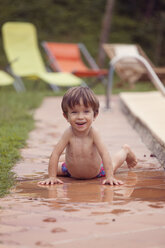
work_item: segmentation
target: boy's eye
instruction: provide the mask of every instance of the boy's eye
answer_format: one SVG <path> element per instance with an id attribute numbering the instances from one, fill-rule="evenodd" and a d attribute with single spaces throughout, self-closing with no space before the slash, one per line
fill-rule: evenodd
<path id="1" fill-rule="evenodd" d="M 89 110 L 85 110 L 84 112 L 87 113 L 89 113 Z"/>
<path id="2" fill-rule="evenodd" d="M 78 113 L 75 111 L 70 112 L 73 114 Z"/>

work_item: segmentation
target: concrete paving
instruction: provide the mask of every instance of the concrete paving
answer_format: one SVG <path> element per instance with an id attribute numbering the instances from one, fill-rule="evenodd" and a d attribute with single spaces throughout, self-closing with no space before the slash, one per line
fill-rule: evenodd
<path id="1" fill-rule="evenodd" d="M 17 182 L 10 194 L 1 200 L 0 205 L 0 248 L 14 248 L 53 247 L 57 248 L 82 247 L 98 247 L 103 246 L 108 248 L 111 246 L 115 247 L 138 248 L 144 247 L 149 248 L 163 248 L 165 243 L 165 172 L 157 159 L 142 141 L 140 137 L 132 127 L 127 119 L 120 109 L 120 101 L 118 96 L 112 97 L 112 111 L 104 111 L 104 97 L 99 97 L 101 105 L 100 113 L 94 124 L 99 131 L 111 154 L 119 150 L 124 143 L 128 143 L 131 146 L 138 158 L 138 165 L 130 171 L 125 165 L 116 176 L 125 182 L 123 186 L 109 186 L 101 185 L 102 179 L 82 180 L 77 180 L 69 178 L 63 178 L 64 184 L 51 186 L 38 186 L 37 181 L 47 177 L 47 170 L 48 160 L 53 147 L 68 124 L 64 119 L 60 107 L 61 97 L 52 97 L 46 98 L 41 106 L 35 113 L 36 127 L 30 134 L 25 148 L 21 150 L 22 158 L 14 167 L 14 171 L 17 176 Z"/>
<path id="2" fill-rule="evenodd" d="M 130 122 L 133 126 L 138 132 L 143 140 L 146 144 L 153 152 L 157 157 L 162 165 L 163 165 L 165 169 L 165 98 L 160 92 L 152 91 L 154 92 L 134 93 L 124 93 L 120 94 L 122 102 L 123 108 Z"/>

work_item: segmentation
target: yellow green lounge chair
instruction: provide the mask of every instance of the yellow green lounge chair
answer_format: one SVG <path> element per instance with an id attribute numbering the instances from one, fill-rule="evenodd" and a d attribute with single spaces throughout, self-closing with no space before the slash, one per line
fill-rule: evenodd
<path id="1" fill-rule="evenodd" d="M 12 77 L 7 73 L 4 71 L 0 70 L 0 86 L 6 86 L 13 85 L 15 89 L 15 90 L 19 92 L 19 91 L 23 91 L 24 90 L 23 86 L 19 84 L 19 83 L 15 81 L 13 77 Z"/>
<path id="2" fill-rule="evenodd" d="M 12 85 L 14 81 L 13 78 L 4 71 L 0 70 L 0 86 L 5 86 Z"/>
<path id="3" fill-rule="evenodd" d="M 45 66 L 38 46 L 36 29 L 34 25 L 30 23 L 20 22 L 8 22 L 3 25 L 2 29 L 3 41 L 4 49 L 8 60 L 10 64 L 11 71 L 16 75 L 22 77 L 27 77 L 33 79 L 41 79 L 47 83 L 51 86 L 53 90 L 57 90 L 60 87 L 69 87 L 81 85 L 83 82 L 81 79 L 75 76 L 70 73 L 58 72 L 48 72 Z"/>

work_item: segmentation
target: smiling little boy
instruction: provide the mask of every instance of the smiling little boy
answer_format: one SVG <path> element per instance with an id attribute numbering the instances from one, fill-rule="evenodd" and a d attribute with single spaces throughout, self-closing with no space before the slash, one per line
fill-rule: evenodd
<path id="1" fill-rule="evenodd" d="M 99 111 L 99 101 L 91 89 L 87 87 L 73 87 L 68 90 L 63 97 L 61 105 L 65 119 L 69 122 L 69 128 L 64 133 L 56 145 L 50 157 L 48 170 L 49 178 L 38 183 L 45 185 L 63 183 L 57 176 L 69 176 L 78 179 L 90 179 L 104 176 L 105 178 L 102 183 L 112 185 L 121 185 L 123 182 L 115 178 L 114 174 L 119 167 L 126 161 L 129 167 L 134 167 L 137 163 L 136 157 L 128 145 L 123 145 L 122 149 L 111 159 L 111 157 L 106 146 L 105 146 L 98 133 L 91 125 L 98 115 Z M 60 157 L 64 150 L 66 148 L 64 162 L 59 162 Z"/>

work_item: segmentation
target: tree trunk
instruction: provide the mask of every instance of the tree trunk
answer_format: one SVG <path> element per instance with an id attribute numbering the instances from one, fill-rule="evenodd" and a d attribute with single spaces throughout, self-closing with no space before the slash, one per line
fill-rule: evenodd
<path id="1" fill-rule="evenodd" d="M 105 57 L 105 53 L 102 47 L 102 44 L 107 42 L 108 40 L 111 24 L 113 8 L 115 0 L 107 0 L 105 11 L 104 18 L 103 16 L 102 28 L 100 38 L 99 50 L 98 57 L 98 65 L 101 67 L 105 66 L 104 65 Z"/>
<path id="2" fill-rule="evenodd" d="M 145 18 L 148 19 L 152 17 L 153 13 L 156 3 L 156 1 L 154 0 L 148 0 L 147 3 L 147 5 L 145 13 Z"/>
<path id="3" fill-rule="evenodd" d="M 163 13 L 160 13 L 159 21 L 157 26 L 157 30 L 158 34 L 157 32 L 156 42 L 155 57 L 155 63 L 157 66 L 161 64 L 161 58 L 163 50 L 163 42 L 164 38 L 165 24 L 165 12 L 161 12 Z"/>

